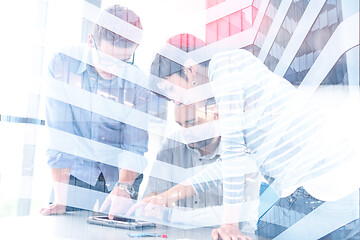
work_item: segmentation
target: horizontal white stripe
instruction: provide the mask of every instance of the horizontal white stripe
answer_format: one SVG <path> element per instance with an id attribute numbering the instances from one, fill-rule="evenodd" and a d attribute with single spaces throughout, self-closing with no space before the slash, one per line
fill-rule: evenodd
<path id="1" fill-rule="evenodd" d="M 120 67 L 115 68 L 111 67 L 102 66 L 103 70 L 114 75 L 145 88 L 163 95 L 167 96 L 173 100 L 176 96 L 170 95 L 174 92 L 181 95 L 186 94 L 184 89 L 164 79 L 151 75 L 151 78 L 138 68 L 136 66 L 127 64 L 125 63 L 119 62 Z M 94 66 L 93 58 L 87 56 L 91 56 L 91 49 L 86 47 L 78 48 L 71 47 L 73 48 L 64 48 L 60 52 L 70 57 L 89 65 Z M 161 88 L 158 87 L 163 85 L 170 85 L 171 89 L 173 89 L 173 92 L 168 92 Z M 97 52 L 101 55 L 107 55 L 101 52 Z"/>
<path id="2" fill-rule="evenodd" d="M 48 148 L 71 154 L 77 156 L 97 162 L 128 169 L 141 173 L 142 173 L 147 165 L 147 160 L 144 156 L 128 151 L 108 145 L 102 143 L 81 137 L 62 131 L 57 130 L 52 128 L 47 128 L 48 132 L 51 137 L 49 138 L 48 143 Z"/>
<path id="3" fill-rule="evenodd" d="M 277 8 L 276 14 L 270 27 L 267 34 L 264 42 L 259 53 L 258 58 L 263 62 L 264 62 L 272 46 L 282 24 L 290 6 L 292 2 L 292 0 L 282 0 L 280 4 L 278 10 Z"/>
<path id="4" fill-rule="evenodd" d="M 142 38 L 143 32 L 142 30 L 111 14 L 101 9 L 86 1 L 82 1 L 83 7 L 84 8 L 83 13 L 84 18 L 105 28 L 138 44 L 139 44 Z M 100 19 L 99 16 L 101 15 L 103 16 Z"/>
<path id="5" fill-rule="evenodd" d="M 48 148 L 53 149 L 98 162 L 132 170 L 139 172 L 143 172 L 148 163 L 148 159 L 142 155 L 138 154 L 95 141 L 77 136 L 69 133 L 51 128 L 47 128 L 47 133 L 52 136 L 49 140 L 45 135 L 45 139 L 42 138 L 40 144 L 48 143 Z M 181 183 L 208 168 L 211 164 L 187 168 L 180 167 L 161 161 L 156 160 L 153 161 L 152 170 L 150 176 L 160 179 L 176 183 Z M 211 167 L 219 171 L 221 168 L 221 161 L 217 161 L 212 163 Z M 218 174 L 209 178 L 207 178 L 203 181 L 210 181 L 219 179 L 220 175 Z"/>
<path id="6" fill-rule="evenodd" d="M 299 88 L 301 89 L 306 87 L 308 91 L 313 89 L 321 83 L 341 56 L 343 54 L 350 49 L 354 47 L 359 45 L 359 12 L 346 19 L 340 24 L 334 32 L 322 51 L 303 80 Z"/>
<path id="7" fill-rule="evenodd" d="M 249 29 L 216 42 L 210 44 L 206 46 L 187 53 L 179 49 L 174 49 L 174 46 L 170 46 L 170 44 L 165 44 L 165 46 L 159 53 L 163 56 L 180 64 L 184 66 L 188 66 L 185 62 L 186 59 L 191 59 L 195 62 L 192 63 L 201 63 L 206 61 L 212 58 L 216 53 L 228 50 L 238 49 L 253 44 L 255 38 L 259 28 L 267 7 L 269 3 L 269 0 L 262 0 L 261 4 L 253 25 L 252 28 Z M 235 0 L 231 0 L 231 4 L 234 4 Z M 241 3 L 242 5 L 241 1 L 235 1 Z"/>
<path id="8" fill-rule="evenodd" d="M 310 1 L 303 14 L 294 32 L 291 37 L 291 38 L 278 63 L 274 71 L 274 73 L 278 74 L 279 76 L 283 76 L 286 72 L 291 63 L 300 47 L 306 37 L 314 22 L 319 13 L 326 2 L 326 0 L 320 0 L 316 1 Z"/>
<path id="9" fill-rule="evenodd" d="M 206 24 L 222 18 L 247 7 L 253 6 L 252 5 L 253 0 L 245 0 L 241 1 L 235 0 L 228 0 L 226 1 L 218 4 L 206 10 Z"/>
<path id="10" fill-rule="evenodd" d="M 167 125 L 166 121 L 135 109 L 92 93 L 64 83 L 58 80 L 49 77 L 46 82 L 46 88 L 45 95 L 58 100 L 101 115 L 127 124 L 149 132 L 158 136 L 168 137 L 167 133 L 163 131 L 165 130 Z M 176 134 L 169 138 L 185 144 L 196 142 L 214 137 L 220 135 L 220 133 L 217 121 L 213 121 L 189 128 L 185 128 L 179 127 Z M 150 124 L 148 126 L 149 122 L 156 122 L 157 126 Z"/>

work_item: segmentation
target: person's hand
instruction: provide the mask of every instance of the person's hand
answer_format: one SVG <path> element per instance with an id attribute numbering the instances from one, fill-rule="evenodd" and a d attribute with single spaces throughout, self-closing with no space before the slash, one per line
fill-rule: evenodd
<path id="1" fill-rule="evenodd" d="M 224 240 L 253 240 L 250 237 L 243 235 L 239 229 L 237 222 L 236 224 L 224 224 L 220 227 L 212 230 L 212 239 L 215 240 L 223 239 Z"/>
<path id="2" fill-rule="evenodd" d="M 132 206 L 133 202 L 133 201 L 130 197 L 130 196 L 123 188 L 116 186 L 109 194 L 101 206 L 99 210 L 101 212 L 103 212 L 110 206 L 108 217 L 108 218 L 112 220 L 114 218 L 115 214 L 123 214 Z"/>
<path id="3" fill-rule="evenodd" d="M 57 215 L 64 214 L 66 211 L 66 206 L 64 205 L 53 203 L 55 204 L 50 204 L 50 205 L 46 207 L 41 209 L 39 213 L 39 214 L 44 216 L 51 215 Z"/>
<path id="4" fill-rule="evenodd" d="M 140 201 L 139 201 L 130 208 L 126 214 L 126 216 L 130 216 L 135 210 L 139 208 L 143 208 L 142 215 L 141 213 L 142 216 L 151 217 L 162 218 L 163 216 L 163 212 L 164 210 L 168 205 L 169 204 L 167 195 L 163 193 L 163 194 L 154 195 L 146 197 Z"/>

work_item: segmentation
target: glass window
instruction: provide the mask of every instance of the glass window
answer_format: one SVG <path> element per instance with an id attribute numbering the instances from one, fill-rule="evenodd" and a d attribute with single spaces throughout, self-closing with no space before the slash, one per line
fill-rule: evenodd
<path id="1" fill-rule="evenodd" d="M 116 2 L 109 0 L 20 0 L 3 2 L 0 11 L 0 27 L 4 35 L 0 40 L 2 63 L 0 100 L 0 239 L 46 238 L 83 239 L 129 239 L 135 237 L 150 237 L 176 239 L 208 239 L 216 233 L 223 239 L 227 228 L 255 239 L 297 238 L 300 230 L 304 239 L 360 239 L 359 224 L 359 167 L 360 145 L 359 45 L 345 52 L 332 66 L 318 66 L 312 80 L 308 74 L 339 25 L 359 12 L 358 1 L 327 0 L 299 48 L 291 50 L 296 54 L 284 76 L 273 74 L 305 11 L 311 11 L 309 0 L 293 0 L 264 61 L 257 59 L 283 1 L 187 0 L 136 0 Z M 329 71 L 324 77 L 319 75 L 325 67 Z"/>

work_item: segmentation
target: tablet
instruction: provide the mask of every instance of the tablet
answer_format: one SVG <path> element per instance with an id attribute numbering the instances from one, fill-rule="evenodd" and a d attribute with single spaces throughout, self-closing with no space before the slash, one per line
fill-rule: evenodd
<path id="1" fill-rule="evenodd" d="M 88 223 L 98 225 L 124 229 L 133 230 L 141 230 L 147 228 L 151 228 L 156 226 L 155 224 L 150 222 L 140 221 L 132 219 L 120 217 L 115 216 L 113 220 L 108 219 L 108 216 L 89 216 L 87 220 Z"/>

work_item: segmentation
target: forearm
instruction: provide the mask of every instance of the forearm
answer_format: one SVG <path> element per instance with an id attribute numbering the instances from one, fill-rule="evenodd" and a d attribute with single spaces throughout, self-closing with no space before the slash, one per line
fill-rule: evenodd
<path id="1" fill-rule="evenodd" d="M 54 203 L 65 205 L 66 205 L 67 196 L 67 192 L 70 175 L 71 168 L 63 168 L 61 169 L 51 168 L 51 172 L 54 185 Z"/>
<path id="2" fill-rule="evenodd" d="M 167 199 L 167 204 L 168 206 L 179 200 L 195 195 L 196 192 L 195 191 L 192 185 L 179 184 L 171 188 L 162 194 L 166 195 Z"/>
<path id="3" fill-rule="evenodd" d="M 130 208 L 132 204 L 132 199 L 137 197 L 137 195 L 130 186 L 133 184 L 139 173 L 129 170 L 125 169 L 119 169 L 119 179 L 118 184 L 114 187 L 101 206 L 99 210 L 100 212 L 104 212 L 110 206 L 109 211 L 108 218 L 113 219 L 116 214 L 122 214 L 126 212 Z"/>
<path id="4" fill-rule="evenodd" d="M 120 169 L 119 172 L 119 182 L 124 183 L 128 183 L 126 184 L 132 185 L 137 177 L 138 177 L 138 173 L 130 170 L 124 169 Z"/>
<path id="5" fill-rule="evenodd" d="M 222 162 L 219 158 L 218 160 L 212 163 L 207 167 L 188 180 L 191 183 L 197 195 L 198 194 L 208 191 L 208 190 L 217 188 L 219 184 L 222 184 Z"/>

